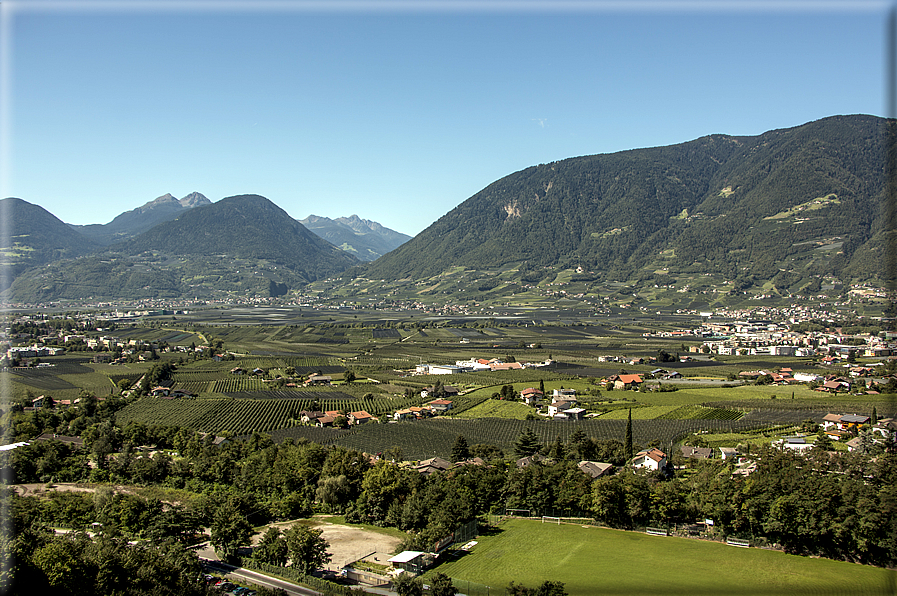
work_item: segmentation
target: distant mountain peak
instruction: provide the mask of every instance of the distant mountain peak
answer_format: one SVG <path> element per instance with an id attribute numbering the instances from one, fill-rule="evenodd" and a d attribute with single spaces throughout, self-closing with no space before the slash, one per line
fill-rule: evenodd
<path id="1" fill-rule="evenodd" d="M 212 204 L 210 200 L 199 192 L 193 192 L 178 200 L 178 203 L 183 207 L 188 208 L 192 208 L 203 205 Z"/>
<path id="2" fill-rule="evenodd" d="M 171 193 L 167 193 L 143 205 L 142 207 L 147 207 L 160 205 L 164 204 L 168 204 L 173 202 L 177 202 L 177 200 Z"/>
<path id="3" fill-rule="evenodd" d="M 393 250 L 411 238 L 407 235 L 387 228 L 376 222 L 360 218 L 356 213 L 350 216 L 331 219 L 326 217 L 311 215 L 299 222 L 322 238 L 365 261 L 372 261 Z"/>

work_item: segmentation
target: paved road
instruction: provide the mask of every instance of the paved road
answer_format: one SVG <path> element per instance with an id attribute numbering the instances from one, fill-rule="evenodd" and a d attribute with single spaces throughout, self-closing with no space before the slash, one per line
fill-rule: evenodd
<path id="1" fill-rule="evenodd" d="M 275 578 L 243 568 L 238 568 L 216 560 L 208 560 L 204 560 L 206 568 L 211 572 L 220 574 L 227 579 L 235 583 L 249 583 L 270 588 L 279 588 L 283 590 L 288 594 L 292 596 L 321 596 L 320 592 L 282 580 Z"/>

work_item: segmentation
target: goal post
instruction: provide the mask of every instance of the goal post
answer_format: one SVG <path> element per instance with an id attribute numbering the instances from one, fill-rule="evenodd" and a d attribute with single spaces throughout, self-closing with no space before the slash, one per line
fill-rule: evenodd
<path id="1" fill-rule="evenodd" d="M 561 517 L 549 516 L 542 516 L 541 518 L 541 522 L 544 523 L 555 523 L 560 526 L 561 521 Z"/>

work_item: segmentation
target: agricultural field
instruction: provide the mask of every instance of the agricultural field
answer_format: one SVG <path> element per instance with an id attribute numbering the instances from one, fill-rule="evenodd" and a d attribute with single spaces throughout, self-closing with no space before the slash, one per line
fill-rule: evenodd
<path id="1" fill-rule="evenodd" d="M 372 453 L 382 452 L 394 448 L 400 449 L 405 459 L 419 460 L 437 456 L 448 459 L 458 435 L 464 436 L 469 445 L 484 444 L 494 445 L 510 456 L 514 454 L 514 443 L 525 429 L 533 430 L 542 444 L 547 444 L 559 437 L 566 443 L 577 429 L 582 430 L 587 436 L 624 442 L 627 420 L 585 420 L 577 422 L 564 422 L 545 420 L 529 421 L 505 418 L 457 418 L 437 417 L 426 420 L 388 424 L 364 424 L 347 433 L 328 429 L 317 429 L 331 433 L 314 433 L 321 441 Z M 646 420 L 633 423 L 633 440 L 636 445 L 645 446 L 650 444 L 667 445 L 693 433 L 769 428 L 768 423 L 714 420 Z M 306 427 L 295 427 L 271 432 L 271 436 L 277 441 L 307 437 Z"/>
<path id="2" fill-rule="evenodd" d="M 278 439 L 304 436 L 375 452 L 399 446 L 408 458 L 447 457 L 457 436 L 463 433 L 469 444 L 492 443 L 509 453 L 525 422 L 546 442 L 580 427 L 594 438 L 620 440 L 631 408 L 636 443 L 669 445 L 696 431 L 735 432 L 774 426 L 794 426 L 808 418 L 818 420 L 829 411 L 869 414 L 875 407 L 880 417 L 896 414 L 892 399 L 876 396 L 827 396 L 803 386 L 760 386 L 728 380 L 740 371 L 789 366 L 795 370 L 826 372 L 810 359 L 762 356 L 698 356 L 694 362 L 638 365 L 598 361 L 606 356 L 651 357 L 662 349 L 671 354 L 688 349 L 680 340 L 642 336 L 647 332 L 677 329 L 687 321 L 671 315 L 633 319 L 629 312 L 600 318 L 546 308 L 509 318 L 448 321 L 416 314 L 344 309 L 329 311 L 287 308 L 248 307 L 203 311 L 173 320 L 167 318 L 115 332 L 121 337 L 183 345 L 215 345 L 228 359 L 218 362 L 176 352 L 159 354 L 176 368 L 165 384 L 195 396 L 185 399 L 140 398 L 119 413 L 119 420 L 174 425 L 237 436 L 266 431 Z M 48 394 L 57 399 L 75 399 L 83 389 L 101 396 L 113 393 L 121 380 L 136 382 L 152 362 L 118 365 L 91 363 L 86 352 L 44 359 L 56 366 L 0 372 L 13 398 Z M 314 408 L 349 411 L 366 410 L 378 418 L 410 405 L 423 405 L 420 391 L 438 381 L 461 390 L 449 415 L 433 420 L 361 427 L 346 433 L 298 426 L 298 412 Z M 504 385 L 510 385 L 518 392 L 542 384 L 548 394 L 559 388 L 574 388 L 589 418 L 579 422 L 525 421 L 535 410 L 521 403 L 491 399 Z M 418 363 L 451 363 L 476 357 L 535 362 L 554 360 L 552 367 L 448 375 L 412 375 Z M 644 374 L 660 366 L 683 373 L 684 381 L 662 381 L 664 391 L 608 391 L 595 383 L 601 376 L 625 372 Z M 334 387 L 285 387 L 316 371 L 334 377 Z M 230 374 L 234 367 L 266 370 L 264 377 Z M 348 385 L 341 381 L 350 369 L 358 380 Z"/>
<path id="3" fill-rule="evenodd" d="M 824 559 L 803 557 L 770 550 L 737 548 L 721 543 L 574 525 L 558 525 L 532 520 L 515 519 L 502 522 L 492 534 L 478 536 L 476 545 L 468 552 L 456 551 L 457 556 L 435 567 L 424 576 L 424 582 L 438 571 L 453 578 L 456 587 L 470 596 L 501 594 L 511 581 L 536 588 L 546 579 L 563 582 L 569 596 L 592 596 L 596 594 L 658 595 L 725 595 L 739 596 L 807 594 L 844 594 L 893 595 L 895 571 Z"/>

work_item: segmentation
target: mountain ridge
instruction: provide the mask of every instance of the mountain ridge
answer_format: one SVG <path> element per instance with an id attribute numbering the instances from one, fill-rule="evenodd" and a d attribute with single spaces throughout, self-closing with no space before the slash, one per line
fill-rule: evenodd
<path id="1" fill-rule="evenodd" d="M 354 214 L 348 217 L 342 217 L 334 219 L 313 215 L 298 221 L 320 237 L 350 253 L 363 261 L 373 261 L 408 241 L 411 237 L 383 226 L 377 222 L 361 218 Z"/>
<path id="2" fill-rule="evenodd" d="M 657 270 L 717 272 L 735 278 L 743 276 L 772 280 L 782 269 L 796 277 L 842 274 L 853 265 L 853 254 L 882 231 L 875 218 L 884 199 L 885 149 L 893 144 L 893 127 L 887 129 L 884 118 L 862 115 L 833 117 L 752 137 L 711 135 L 676 145 L 572 158 L 526 168 L 495 181 L 447 213 L 407 243 L 367 267 L 364 276 L 383 279 L 424 278 L 458 267 L 480 269 L 520 263 L 523 275 L 531 268 L 564 267 L 585 269 L 601 279 L 650 279 Z M 838 198 L 798 219 L 769 220 L 783 209 L 831 195 Z M 797 254 L 793 246 L 844 235 L 843 250 L 827 254 Z M 864 264 L 861 277 L 884 277 L 885 271 Z"/>
<path id="3" fill-rule="evenodd" d="M 72 228 L 96 242 L 103 245 L 109 245 L 135 236 L 150 229 L 160 223 L 174 219 L 187 210 L 203 205 L 212 204 L 210 200 L 200 193 L 192 192 L 179 200 L 169 193 L 165 194 L 134 209 L 121 213 L 106 224 L 95 224 L 81 225 L 67 224 Z"/>

